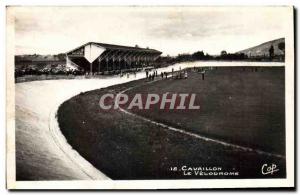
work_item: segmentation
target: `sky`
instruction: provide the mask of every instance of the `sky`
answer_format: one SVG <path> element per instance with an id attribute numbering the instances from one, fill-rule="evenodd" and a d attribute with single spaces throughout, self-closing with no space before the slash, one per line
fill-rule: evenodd
<path id="1" fill-rule="evenodd" d="M 8 7 L 9 15 L 14 17 L 15 41 L 15 55 L 28 54 L 53 54 L 64 53 L 87 42 L 98 42 L 130 46 L 148 47 L 162 51 L 164 55 L 169 55 L 173 56 L 182 53 L 192 53 L 198 51 L 203 51 L 212 55 L 217 55 L 223 50 L 230 52 L 236 52 L 267 41 L 287 36 L 289 26 L 287 26 L 287 14 L 288 9 L 284 7 L 167 7 L 38 7 Z"/>

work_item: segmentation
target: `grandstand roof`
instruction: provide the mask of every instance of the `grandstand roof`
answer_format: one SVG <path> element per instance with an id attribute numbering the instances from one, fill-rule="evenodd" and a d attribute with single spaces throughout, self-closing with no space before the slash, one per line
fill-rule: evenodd
<path id="1" fill-rule="evenodd" d="M 152 53 L 159 53 L 159 54 L 163 53 L 157 50 L 148 48 L 134 47 L 128 46 L 116 45 L 103 43 L 95 42 L 89 42 L 87 43 L 69 51 L 66 53 L 69 53 L 86 45 L 91 44 L 91 43 L 107 49 L 125 50 L 138 51 L 142 51 Z"/>

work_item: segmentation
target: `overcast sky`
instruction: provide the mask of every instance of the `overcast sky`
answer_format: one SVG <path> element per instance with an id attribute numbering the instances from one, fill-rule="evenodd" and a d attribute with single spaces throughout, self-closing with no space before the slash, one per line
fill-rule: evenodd
<path id="1" fill-rule="evenodd" d="M 54 54 L 66 52 L 80 45 L 90 41 L 133 46 L 137 44 L 141 47 L 149 47 L 162 51 L 164 55 L 176 55 L 179 53 L 190 53 L 201 50 L 210 54 L 218 54 L 223 50 L 227 50 L 227 52 L 234 52 L 274 39 L 285 37 L 288 27 L 286 23 L 286 8 L 275 7 L 271 8 L 266 7 L 262 8 L 254 7 L 250 8 L 242 7 L 231 8 L 217 7 L 213 8 L 205 7 L 124 7 L 120 8 L 114 7 L 18 7 L 14 9 L 15 19 L 15 32 L 16 54 Z"/>

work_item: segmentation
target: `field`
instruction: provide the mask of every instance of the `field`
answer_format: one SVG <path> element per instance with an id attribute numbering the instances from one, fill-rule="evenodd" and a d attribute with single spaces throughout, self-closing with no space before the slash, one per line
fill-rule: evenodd
<path id="1" fill-rule="evenodd" d="M 58 110 L 58 121 L 62 132 L 72 147 L 102 172 L 113 179 L 131 179 L 220 178 L 254 178 L 285 177 L 285 149 L 284 71 L 284 67 L 246 68 L 237 67 L 233 68 L 220 67 L 206 72 L 204 81 L 199 73 L 190 71 L 188 79 L 170 79 L 149 83 L 145 80 L 141 80 L 80 94 L 63 103 Z M 118 110 L 103 111 L 98 105 L 101 95 L 108 93 L 116 94 L 130 87 L 135 87 L 125 93 L 131 96 L 137 93 L 196 93 L 196 104 L 201 106 L 199 110 L 190 111 L 160 110 L 154 106 L 149 111 L 129 110 L 140 116 L 175 127 L 183 129 L 189 132 L 223 142 L 254 149 L 250 151 L 223 145 L 217 142 L 202 140 L 189 135 L 171 131 L 164 127 L 156 125 L 133 115 L 129 115 Z M 222 167 L 222 171 L 239 171 L 239 176 L 188 176 L 178 172 L 171 171 L 170 167 L 181 167 L 185 165 L 193 167 L 207 167 L 218 166 Z M 280 170 L 273 175 L 262 175 L 261 170 L 262 164 L 275 163 Z M 263 151 L 271 155 L 257 153 L 256 150 Z"/>
<path id="2" fill-rule="evenodd" d="M 180 93 L 196 93 L 195 105 L 200 105 L 200 110 L 181 110 L 159 109 L 160 104 L 153 105 L 150 110 L 133 109 L 133 111 L 138 114 L 174 127 L 183 128 L 193 132 L 205 135 L 252 148 L 259 148 L 265 151 L 285 155 L 285 140 L 284 128 L 285 124 L 284 120 L 285 116 L 284 102 L 284 73 L 283 68 L 261 68 L 254 73 L 251 68 L 247 69 L 239 68 L 218 68 L 207 72 L 203 81 L 200 73 L 193 72 L 189 73 L 189 79 L 178 80 L 170 79 L 150 84 L 145 87 L 137 87 L 127 92 L 129 96 L 133 96 L 138 93 L 143 94 L 151 93 L 158 94 L 169 93 L 170 98 L 171 94 Z"/>

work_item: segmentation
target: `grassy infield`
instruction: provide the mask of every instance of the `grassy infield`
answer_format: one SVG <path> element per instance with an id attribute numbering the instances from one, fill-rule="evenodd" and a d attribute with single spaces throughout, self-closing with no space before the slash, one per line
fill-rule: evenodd
<path id="1" fill-rule="evenodd" d="M 194 166 L 221 166 L 224 171 L 239 171 L 239 175 L 232 178 L 275 177 L 285 177 L 285 159 L 263 155 L 252 152 L 247 152 L 194 138 L 174 132 L 125 114 L 117 110 L 102 111 L 98 105 L 101 95 L 107 93 L 117 93 L 129 87 L 139 85 L 148 81 L 141 80 L 88 92 L 75 96 L 61 105 L 58 112 L 58 120 L 62 131 L 72 147 L 96 167 L 113 179 L 155 179 L 178 178 L 214 178 L 210 176 L 183 176 L 181 172 L 171 172 L 169 167 Z M 137 93 L 197 93 L 196 104 L 201 106 L 200 110 L 189 111 L 161 110 L 156 106 L 151 107 L 150 111 L 136 110 L 131 111 L 151 119 L 176 127 L 183 128 L 191 132 L 232 143 L 262 150 L 267 152 L 285 155 L 285 124 L 284 119 L 285 115 L 284 98 L 284 67 L 257 68 L 257 72 L 252 68 L 243 68 L 239 67 L 233 68 L 220 67 L 206 73 L 204 82 L 199 73 L 189 72 L 189 78 L 185 80 L 177 80 L 169 79 L 134 88 L 126 93 L 131 96 Z M 280 171 L 273 175 L 261 175 L 261 168 L 264 163 L 276 163 Z"/>

